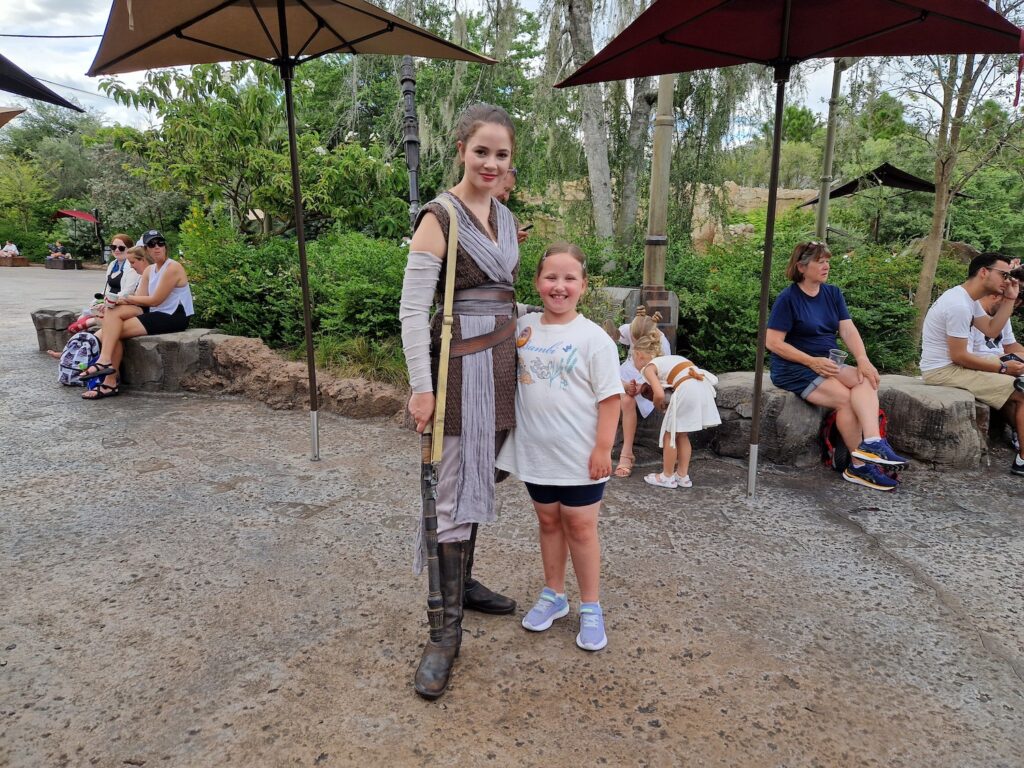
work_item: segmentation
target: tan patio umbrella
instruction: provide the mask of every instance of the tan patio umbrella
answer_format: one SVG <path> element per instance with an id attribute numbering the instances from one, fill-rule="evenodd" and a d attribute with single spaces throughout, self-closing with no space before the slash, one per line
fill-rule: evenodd
<path id="1" fill-rule="evenodd" d="M 318 402 L 311 322 L 311 309 L 302 211 L 292 85 L 295 66 L 328 53 L 407 55 L 488 63 L 495 62 L 438 37 L 363 0 L 177 0 L 173 3 L 114 0 L 100 47 L 88 73 L 92 76 L 166 67 L 248 59 L 264 61 L 279 67 L 284 83 L 301 285 L 302 289 L 311 414 L 311 459 L 319 459 Z"/>
<path id="2" fill-rule="evenodd" d="M 0 127 L 2 127 L 19 115 L 26 110 L 23 108 L 11 106 L 0 106 Z"/>

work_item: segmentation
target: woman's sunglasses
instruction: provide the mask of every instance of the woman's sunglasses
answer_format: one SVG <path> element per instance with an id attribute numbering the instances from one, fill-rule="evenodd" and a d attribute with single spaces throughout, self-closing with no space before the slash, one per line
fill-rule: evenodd
<path id="1" fill-rule="evenodd" d="M 110 246 L 111 250 L 115 251 L 122 252 L 127 250 L 128 246 L 120 244 L 111 244 Z"/>

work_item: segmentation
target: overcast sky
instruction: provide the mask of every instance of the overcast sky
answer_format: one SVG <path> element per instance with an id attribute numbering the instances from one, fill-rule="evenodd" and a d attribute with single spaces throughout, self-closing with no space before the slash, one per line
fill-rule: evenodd
<path id="1" fill-rule="evenodd" d="M 99 38 L 55 40 L 0 37 L 0 52 L 31 75 L 46 82 L 51 89 L 87 108 L 101 111 L 108 121 L 143 127 L 150 122 L 149 114 L 121 107 L 98 92 L 99 79 L 85 76 L 99 45 Z M 112 0 L 0 0 L 0 31 L 4 34 L 52 35 L 102 35 Z M 807 94 L 794 93 L 787 101 L 804 103 L 822 116 L 827 110 L 827 99 L 831 84 L 831 66 L 825 66 L 815 73 L 807 75 Z M 28 104 L 25 99 L 0 92 L 0 104 Z M 141 74 L 121 75 L 123 81 L 133 85 L 141 80 Z M 146 2 L 173 2 L 173 0 L 136 0 L 140 5 Z"/>

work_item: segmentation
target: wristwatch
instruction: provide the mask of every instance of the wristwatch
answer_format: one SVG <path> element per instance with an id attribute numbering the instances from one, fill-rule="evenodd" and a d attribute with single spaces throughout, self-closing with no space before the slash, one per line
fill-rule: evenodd
<path id="1" fill-rule="evenodd" d="M 1001 362 L 1000 367 L 998 373 L 1003 374 L 1007 373 L 1008 367 L 1006 363 L 1005 362 Z"/>

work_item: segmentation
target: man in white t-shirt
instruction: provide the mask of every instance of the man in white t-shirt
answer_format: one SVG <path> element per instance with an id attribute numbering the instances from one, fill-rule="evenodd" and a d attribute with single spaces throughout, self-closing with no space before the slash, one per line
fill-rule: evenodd
<path id="1" fill-rule="evenodd" d="M 20 255 L 19 249 L 17 247 L 12 241 L 8 240 L 2 249 L 3 253 L 8 256 L 16 256 Z"/>
<path id="2" fill-rule="evenodd" d="M 981 356 L 990 355 L 1001 357 L 1007 354 L 1015 354 L 1024 361 L 1024 346 L 1016 340 L 1010 320 L 1008 320 L 997 336 L 987 336 L 972 325 L 968 348 L 972 354 Z M 983 296 L 978 302 L 982 308 L 990 317 L 994 317 L 1004 300 L 1003 294 Z M 1020 294 L 1014 302 L 1015 309 L 1020 306 L 1023 297 Z"/>
<path id="3" fill-rule="evenodd" d="M 1010 277 L 1011 262 L 1007 257 L 992 252 L 979 255 L 971 261 L 966 282 L 948 290 L 928 310 L 922 332 L 922 354 L 920 364 L 923 380 L 928 384 L 957 387 L 971 392 L 976 398 L 992 407 L 1001 409 L 1019 434 L 1024 430 L 1024 394 L 1017 388 L 1023 385 L 1016 377 L 1024 375 L 1024 364 L 1014 360 L 1004 361 L 993 355 L 978 355 L 971 352 L 969 345 L 972 326 L 990 339 L 1000 335 L 1010 316 L 1019 291 L 1019 283 Z M 991 317 L 977 301 L 983 297 L 998 294 L 1005 297 Z M 1024 475 L 1024 457 L 1018 452 L 1011 467 L 1013 474 Z"/>

